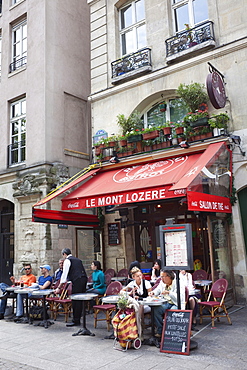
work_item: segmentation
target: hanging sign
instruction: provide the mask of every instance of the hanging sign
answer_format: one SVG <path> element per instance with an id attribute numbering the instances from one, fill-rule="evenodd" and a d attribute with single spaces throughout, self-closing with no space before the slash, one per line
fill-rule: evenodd
<path id="1" fill-rule="evenodd" d="M 226 103 L 226 94 L 225 90 L 224 83 L 221 76 L 218 72 L 214 71 L 207 76 L 206 83 L 208 94 L 211 102 L 214 107 L 214 108 L 219 109 L 224 107 Z"/>

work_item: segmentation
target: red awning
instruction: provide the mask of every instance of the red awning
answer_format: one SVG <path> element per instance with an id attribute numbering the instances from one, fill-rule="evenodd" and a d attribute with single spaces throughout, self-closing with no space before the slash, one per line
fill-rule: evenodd
<path id="1" fill-rule="evenodd" d="M 40 222 L 53 224 L 70 225 L 82 226 L 85 228 L 99 228 L 99 218 L 95 215 L 78 213 L 70 212 L 58 211 L 54 210 L 36 209 L 33 208 L 32 219 L 33 222 Z"/>
<path id="2" fill-rule="evenodd" d="M 62 199 L 62 209 L 66 210 L 70 210 L 112 205 L 137 202 L 148 201 L 177 197 L 186 194 L 186 190 L 168 191 L 173 184 L 178 182 L 190 169 L 194 168 L 195 164 L 203 153 L 196 153 L 177 157 L 167 158 L 160 161 L 126 167 L 119 169 L 99 172 L 90 180 Z"/>
<path id="3" fill-rule="evenodd" d="M 231 213 L 232 211 L 230 200 L 228 197 L 217 196 L 209 194 L 196 192 L 188 192 L 187 194 L 188 206 L 188 210 L 195 211 L 199 211 L 227 213 Z"/>

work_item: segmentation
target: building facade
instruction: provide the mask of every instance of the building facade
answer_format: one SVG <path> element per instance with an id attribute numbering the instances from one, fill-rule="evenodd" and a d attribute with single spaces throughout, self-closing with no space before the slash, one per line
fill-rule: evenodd
<path id="1" fill-rule="evenodd" d="M 90 162 L 91 148 L 90 107 L 87 98 L 90 91 L 90 76 L 89 65 L 90 59 L 89 36 L 89 8 L 86 1 L 78 0 L 53 1 L 45 0 L 2 0 L 0 4 L 0 49 L 1 53 L 0 108 L 1 137 L 0 142 L 0 220 L 1 229 L 0 246 L 0 279 L 9 282 L 9 276 L 13 271 L 18 278 L 23 263 L 32 262 L 35 273 L 39 274 L 38 266 L 47 262 L 56 268 L 63 247 L 69 247 L 75 252 L 78 235 L 74 227 L 62 228 L 52 225 L 32 222 L 32 205 L 84 167 Z M 91 248 L 85 243 L 85 261 L 92 259 Z M 81 252 L 77 250 L 77 254 L 82 257 Z"/>
<path id="2" fill-rule="evenodd" d="M 132 202 L 131 206 L 126 206 L 128 217 L 132 222 L 120 228 L 120 239 L 113 245 L 109 242 L 110 224 L 124 222 L 121 212 L 116 210 L 105 214 L 104 247 L 104 255 L 106 268 L 128 266 L 131 261 L 138 259 L 147 262 L 159 256 L 157 227 L 172 218 L 178 223 L 184 221 L 193 224 L 193 238 L 194 258 L 199 259 L 204 269 L 213 274 L 212 267 L 228 279 L 236 301 L 245 302 L 247 294 L 246 250 L 247 246 L 246 213 L 247 186 L 246 175 L 246 158 L 245 154 L 247 129 L 246 125 L 247 111 L 245 100 L 247 94 L 246 87 L 242 82 L 246 79 L 247 44 L 245 15 L 247 8 L 247 4 L 243 1 L 238 2 L 205 0 L 152 0 L 115 1 L 111 0 L 88 0 L 91 17 L 91 91 L 89 99 L 92 105 L 92 119 L 93 143 L 96 144 L 99 137 L 109 137 L 121 133 L 121 129 L 117 122 L 117 115 L 122 114 L 126 117 L 137 111 L 142 116 L 143 128 L 152 126 L 154 120 L 161 117 L 161 121 L 173 121 L 175 112 L 173 103 L 178 97 L 176 90 L 180 84 L 205 83 L 208 74 L 214 71 L 219 72 L 225 84 L 226 102 L 221 109 L 215 108 L 211 102 L 208 107 L 210 116 L 225 112 L 230 118 L 226 132 L 217 132 L 212 140 L 218 142 L 224 139 L 232 154 L 234 184 L 236 198 L 232 208 L 232 217 L 217 213 L 195 212 L 182 211 L 185 202 L 182 196 L 179 202 Z M 179 147 L 175 146 L 156 157 L 153 148 L 149 150 L 146 161 L 172 156 L 176 153 L 184 156 L 184 152 L 173 152 Z M 139 165 L 141 160 L 137 153 L 119 160 L 127 165 Z M 206 144 L 205 139 L 190 144 L 191 148 Z M 209 248 L 209 239 L 215 237 L 213 245 Z"/>

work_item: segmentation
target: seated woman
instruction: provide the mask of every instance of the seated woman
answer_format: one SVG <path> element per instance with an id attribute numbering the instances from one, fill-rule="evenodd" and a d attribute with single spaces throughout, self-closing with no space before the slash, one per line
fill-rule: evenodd
<path id="1" fill-rule="evenodd" d="M 154 264 L 152 268 L 151 281 L 151 283 L 156 283 L 157 281 L 160 277 L 161 265 L 161 261 L 160 259 L 156 259 L 154 262 Z"/>
<path id="2" fill-rule="evenodd" d="M 187 287 L 188 293 L 189 294 L 188 301 L 186 302 L 189 307 L 189 309 L 193 310 L 193 326 L 197 325 L 196 324 L 197 306 L 197 302 L 200 297 L 200 295 L 195 294 L 194 289 L 195 291 L 195 288 L 193 284 L 192 275 L 184 270 L 180 270 L 179 279 L 180 277 L 180 285 L 183 286 Z"/>
<path id="3" fill-rule="evenodd" d="M 101 263 L 98 261 L 96 261 L 94 260 L 91 265 L 91 269 L 93 270 L 92 276 L 93 286 L 92 288 L 87 290 L 87 292 L 90 292 L 102 295 L 105 293 L 106 289 L 105 276 L 102 270 L 101 269 Z"/>

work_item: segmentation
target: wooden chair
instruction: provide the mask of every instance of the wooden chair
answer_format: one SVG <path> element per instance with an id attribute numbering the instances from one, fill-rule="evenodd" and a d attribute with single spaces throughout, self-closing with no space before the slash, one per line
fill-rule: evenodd
<path id="1" fill-rule="evenodd" d="M 93 306 L 94 312 L 94 326 L 96 329 L 97 325 L 97 321 L 106 321 L 107 323 L 107 328 L 108 332 L 110 330 L 111 316 L 112 312 L 116 310 L 116 308 L 115 304 L 104 304 L 102 301 L 102 304 Z M 115 281 L 110 283 L 107 288 L 104 296 L 117 295 L 121 290 L 123 288 L 121 283 L 119 281 Z M 103 318 L 98 318 L 98 314 L 102 311 L 105 315 L 105 317 Z"/>
<path id="2" fill-rule="evenodd" d="M 214 322 L 216 318 L 219 322 L 219 317 L 223 317 L 227 318 L 230 325 L 232 324 L 226 308 L 224 302 L 227 289 L 228 285 L 228 283 L 226 279 L 219 279 L 213 284 L 208 297 L 207 301 L 202 302 L 198 302 L 200 309 L 200 324 L 202 324 L 202 321 L 204 317 L 211 317 L 212 324 L 212 328 L 214 328 L 215 327 Z M 208 310 L 210 314 L 211 315 L 203 315 L 203 311 L 204 309 Z M 222 309 L 224 312 L 224 314 L 219 312 L 219 309 Z M 212 296 L 213 300 L 209 301 Z"/>
<path id="3" fill-rule="evenodd" d="M 65 322 L 69 321 L 68 320 L 68 318 L 72 311 L 72 299 L 71 301 L 70 296 L 72 293 L 72 283 L 70 282 L 68 282 L 62 293 L 60 297 L 55 299 L 54 302 L 54 312 L 53 310 L 54 316 L 54 320 L 56 320 L 58 314 L 64 314 L 65 316 Z"/>
<path id="4" fill-rule="evenodd" d="M 205 270 L 201 269 L 199 270 L 194 271 L 192 275 L 193 281 L 200 280 L 207 280 L 208 278 L 208 274 Z"/>
<path id="5" fill-rule="evenodd" d="M 105 275 L 106 274 L 112 275 L 110 276 L 112 277 L 116 276 L 115 270 L 111 268 L 110 268 L 105 271 Z"/>
<path id="6" fill-rule="evenodd" d="M 59 298 L 63 299 L 66 295 L 67 293 L 67 283 L 64 283 L 62 288 L 61 289 L 61 293 L 59 294 L 53 294 L 48 297 L 46 297 L 46 301 L 49 305 L 49 310 L 51 314 L 51 318 L 54 318 L 54 312 L 55 304 L 55 300 Z M 54 286 L 53 289 L 56 289 L 60 283 L 60 279 Z"/>

